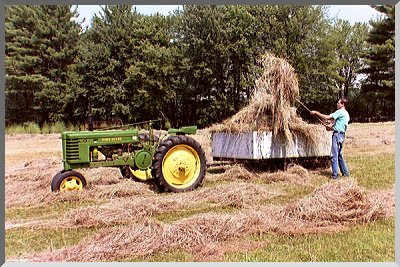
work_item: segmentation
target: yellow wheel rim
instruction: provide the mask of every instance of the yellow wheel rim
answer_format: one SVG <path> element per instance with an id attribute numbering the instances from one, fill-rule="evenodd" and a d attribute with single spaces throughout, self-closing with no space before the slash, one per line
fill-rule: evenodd
<path id="1" fill-rule="evenodd" d="M 198 154 L 191 146 L 181 144 L 173 147 L 167 152 L 163 160 L 162 167 L 162 173 L 165 180 L 171 185 L 177 188 L 184 188 L 188 187 L 195 182 L 198 177 L 200 173 L 201 166 L 200 162 L 200 158 Z"/>
<path id="2" fill-rule="evenodd" d="M 60 186 L 60 191 L 64 192 L 67 191 L 71 191 L 76 190 L 81 191 L 83 188 L 83 184 L 80 178 L 79 178 L 75 176 L 70 176 L 63 180 Z"/>
<path id="3" fill-rule="evenodd" d="M 129 169 L 133 176 L 140 180 L 144 181 L 149 179 L 152 178 L 151 171 L 151 169 L 150 168 L 145 170 L 134 170 L 129 167 Z"/>

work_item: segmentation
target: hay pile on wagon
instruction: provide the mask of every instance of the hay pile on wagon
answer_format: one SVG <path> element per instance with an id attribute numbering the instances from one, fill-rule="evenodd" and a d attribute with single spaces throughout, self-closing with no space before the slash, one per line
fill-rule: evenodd
<path id="1" fill-rule="evenodd" d="M 300 100 L 300 96 L 299 85 L 296 73 L 293 67 L 284 59 L 276 57 L 270 53 L 266 53 L 260 58 L 259 63 L 263 70 L 262 74 L 256 81 L 256 86 L 248 105 L 243 108 L 236 114 L 219 124 L 214 125 L 210 129 L 212 133 L 219 132 L 232 133 L 265 132 L 272 132 L 274 137 L 279 136 L 287 143 L 291 144 L 295 137 L 302 137 L 308 148 L 315 148 L 326 136 L 326 129 L 321 125 L 317 125 L 306 123 L 297 113 L 296 102 Z"/>

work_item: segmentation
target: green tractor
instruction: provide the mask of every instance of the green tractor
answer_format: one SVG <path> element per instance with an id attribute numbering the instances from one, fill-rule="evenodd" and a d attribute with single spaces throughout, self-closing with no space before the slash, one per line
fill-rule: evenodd
<path id="1" fill-rule="evenodd" d="M 63 191 L 82 190 L 88 185 L 85 177 L 75 169 L 102 167 L 117 167 L 123 177 L 144 181 L 153 179 L 160 191 L 179 192 L 190 191 L 202 185 L 206 170 L 206 159 L 205 154 L 200 144 L 188 135 L 197 133 L 197 126 L 187 126 L 176 129 L 171 128 L 162 138 L 154 135 L 152 127 L 152 121 L 149 121 L 149 130 L 142 134 L 138 129 L 81 131 L 77 132 L 68 131 L 61 133 L 63 160 L 63 169 L 52 178 L 51 191 Z"/>

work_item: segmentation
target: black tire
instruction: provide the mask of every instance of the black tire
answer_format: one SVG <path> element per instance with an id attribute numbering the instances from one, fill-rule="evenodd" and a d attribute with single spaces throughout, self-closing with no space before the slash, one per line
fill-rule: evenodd
<path id="1" fill-rule="evenodd" d="M 129 167 L 130 166 L 127 165 L 119 167 L 119 171 L 121 176 L 123 177 L 121 178 L 127 179 L 131 179 L 132 177 L 131 173 L 130 172 Z"/>
<path id="2" fill-rule="evenodd" d="M 66 171 L 64 172 L 60 172 L 55 175 L 52 180 L 51 186 L 51 190 L 54 192 L 61 191 L 66 191 L 81 190 L 85 188 L 87 184 L 86 180 L 83 175 L 75 171 Z M 69 183 L 74 186 L 69 186 L 68 183 Z"/>
<path id="3" fill-rule="evenodd" d="M 138 137 L 141 142 L 145 142 L 150 140 L 150 134 L 148 133 L 142 133 L 138 134 Z M 153 142 L 158 142 L 159 138 L 157 136 L 153 135 Z"/>
<path id="4" fill-rule="evenodd" d="M 119 167 L 119 171 L 121 176 L 122 176 L 122 179 L 132 179 L 133 181 L 142 182 L 145 180 L 139 178 L 141 177 L 136 177 L 134 173 L 132 173 L 132 171 L 129 165 L 126 165 L 124 166 Z"/>
<path id="5" fill-rule="evenodd" d="M 183 192 L 193 190 L 201 186 L 206 172 L 206 159 L 205 154 L 199 143 L 192 138 L 184 135 L 178 135 L 174 136 L 171 136 L 161 142 L 154 155 L 152 170 L 152 175 L 158 188 L 162 191 L 177 192 Z M 173 159 L 174 156 L 180 154 L 176 159 Z M 179 171 L 179 177 L 175 174 Z"/>

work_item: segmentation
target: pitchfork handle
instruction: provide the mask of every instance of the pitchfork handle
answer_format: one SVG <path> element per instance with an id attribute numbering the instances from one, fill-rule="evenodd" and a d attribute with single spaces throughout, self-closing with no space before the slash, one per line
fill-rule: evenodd
<path id="1" fill-rule="evenodd" d="M 311 110 L 305 106 L 302 102 L 297 99 L 295 100 L 302 105 L 305 109 L 311 113 Z M 323 122 L 325 121 L 322 121 L 319 117 L 314 114 L 314 116 L 316 116 L 319 121 L 325 126 L 328 126 Z"/>

